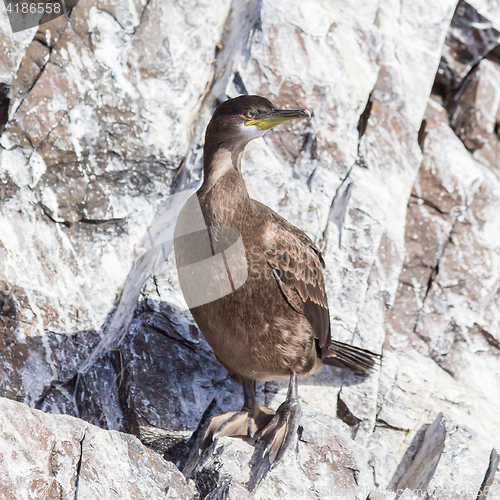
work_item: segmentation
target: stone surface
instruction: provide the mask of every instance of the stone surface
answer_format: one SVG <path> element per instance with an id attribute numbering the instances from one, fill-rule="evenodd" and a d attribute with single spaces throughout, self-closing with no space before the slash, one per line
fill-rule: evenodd
<path id="1" fill-rule="evenodd" d="M 255 492 L 255 498 L 417 499 L 425 488 L 432 499 L 476 499 L 479 491 L 497 497 L 500 474 L 493 450 L 499 450 L 500 319 L 498 309 L 500 289 L 500 140 L 498 136 L 498 5 L 494 0 L 446 1 L 247 0 L 132 1 L 80 0 L 68 20 L 62 17 L 42 27 L 11 35 L 5 12 L 0 12 L 0 35 L 4 49 L 0 59 L 0 395 L 48 412 L 68 414 L 81 420 L 46 415 L 18 406 L 20 414 L 71 423 L 72 432 L 62 425 L 50 440 L 68 439 L 76 451 L 86 428 L 83 457 L 103 464 L 90 445 L 111 447 L 117 459 L 138 454 L 137 440 L 89 426 L 131 433 L 181 468 L 189 452 L 190 437 L 210 414 L 237 409 L 243 401 L 240 388 L 219 365 L 185 307 L 171 253 L 174 216 L 200 180 L 205 126 L 218 102 L 241 93 L 261 93 L 279 106 L 309 108 L 313 119 L 281 126 L 247 147 L 242 164 L 249 192 L 305 231 L 323 250 L 327 267 L 325 276 L 334 338 L 384 353 L 382 365 L 366 379 L 328 366 L 300 382 L 299 394 L 304 406 L 303 430 L 296 447 Z M 200 498 L 243 498 L 252 446 L 239 439 L 223 438 L 194 477 Z M 43 442 L 33 453 L 41 468 L 19 476 L 24 488 L 65 488 L 74 499 L 74 478 L 88 472 L 86 460 L 68 459 L 63 473 L 50 476 Z M 270 382 L 257 385 L 259 401 L 276 409 L 286 396 L 286 383 Z M 120 479 L 126 467 L 113 466 L 99 481 L 127 496 Z M 143 492 L 153 499 L 160 478 L 143 470 Z M 96 489 L 80 480 L 79 493 L 95 499 Z M 9 450 L 20 452 L 24 444 L 16 441 Z"/>
<path id="2" fill-rule="evenodd" d="M 100 332 L 134 262 L 134 248 L 162 200 L 170 191 L 170 183 L 188 147 L 197 104 L 211 77 L 213 52 L 229 5 L 223 2 L 194 2 L 181 6 L 175 2 L 165 5 L 130 5 L 123 20 L 113 5 L 101 6 L 80 2 L 73 12 L 71 22 L 60 26 L 57 20 L 45 25 L 50 31 L 50 59 L 35 55 L 42 45 L 35 37 L 24 54 L 11 63 L 10 78 L 4 81 L 12 87 L 10 118 L 1 138 L 1 178 L 7 196 L 2 198 L 1 251 L 0 275 L 14 301 L 11 311 L 19 328 L 16 335 L 25 350 L 24 358 L 38 365 L 43 372 L 29 388 L 22 380 L 13 385 L 9 397 L 35 404 L 59 377 L 60 365 L 53 360 L 59 350 L 61 358 L 78 356 L 64 346 L 66 336 L 75 332 Z M 16 71 L 29 67 L 38 56 L 38 70 Z M 41 348 L 29 349 L 31 338 L 40 340 Z M 23 369 L 21 358 L 17 373 Z"/>
<path id="3" fill-rule="evenodd" d="M 448 126 L 441 121 L 428 120 L 424 159 L 410 203 L 407 218 L 407 254 L 396 302 L 390 314 L 389 329 L 397 336 L 418 345 L 447 372 L 488 399 L 498 393 L 495 384 L 489 383 L 478 366 L 488 362 L 495 373 L 498 368 L 498 346 L 497 331 L 499 320 L 497 309 L 497 295 L 500 283 L 496 221 L 484 215 L 498 205 L 498 179 L 488 168 L 474 161 Z M 464 342 L 475 348 L 462 349 Z"/>
<path id="4" fill-rule="evenodd" d="M 281 498 L 286 494 L 294 498 L 338 498 L 347 499 L 366 498 L 373 488 L 373 478 L 367 462 L 366 450 L 351 440 L 348 426 L 332 418 L 311 411 L 306 408 L 300 425 L 304 428 L 299 431 L 299 437 L 295 448 L 290 449 L 284 457 L 282 465 L 268 473 L 254 495 L 254 499 L 265 500 Z M 210 489 L 210 481 L 223 483 L 228 478 L 232 478 L 235 484 L 229 486 L 229 490 L 237 484 L 247 484 L 250 471 L 248 464 L 252 458 L 253 448 L 242 440 L 235 441 L 231 438 L 221 438 L 208 452 L 194 474 L 194 478 L 198 485 Z"/>
<path id="5" fill-rule="evenodd" d="M 481 14 L 484 10 L 478 11 L 479 4 L 484 4 L 483 0 L 468 2 L 460 0 L 457 5 L 444 46 L 441 59 L 434 84 L 434 90 L 447 97 L 449 93 L 455 91 L 459 88 L 466 77 L 480 61 L 487 57 L 498 61 L 499 32 L 492 24 L 492 18 Z"/>
<path id="6" fill-rule="evenodd" d="M 460 89 L 448 103 L 448 108 L 450 116 L 450 123 L 456 133 L 468 149 L 473 150 L 480 148 L 488 142 L 489 136 L 493 134 L 496 122 L 496 118 L 500 102 L 499 82 L 500 78 L 500 65 L 490 61 L 482 60 L 462 83 Z"/>
<path id="7" fill-rule="evenodd" d="M 174 466 L 143 445 L 133 436 L 112 431 L 105 431 L 73 417 L 47 414 L 18 403 L 0 397 L 0 472 L 2 479 L 0 486 L 0 498 L 8 500 L 29 499 L 110 499 L 115 498 L 135 500 L 157 498 L 193 500 L 194 495 L 187 485 L 183 475 Z"/>

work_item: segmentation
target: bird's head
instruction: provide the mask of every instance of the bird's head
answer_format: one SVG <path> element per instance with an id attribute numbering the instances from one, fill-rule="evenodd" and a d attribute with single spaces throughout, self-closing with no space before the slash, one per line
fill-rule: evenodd
<path id="1" fill-rule="evenodd" d="M 243 95 L 224 102 L 217 107 L 207 128 L 206 140 L 216 144 L 229 143 L 246 143 L 250 140 L 263 136 L 266 131 L 286 121 L 312 117 L 307 109 L 285 110 L 277 109 L 268 99 L 255 95 Z"/>

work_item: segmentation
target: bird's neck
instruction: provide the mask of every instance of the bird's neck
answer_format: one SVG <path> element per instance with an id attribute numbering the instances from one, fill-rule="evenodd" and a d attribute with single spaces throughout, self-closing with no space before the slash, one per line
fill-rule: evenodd
<path id="1" fill-rule="evenodd" d="M 245 146 L 249 141 L 230 142 L 229 141 L 216 144 L 205 143 L 204 152 L 204 178 L 202 186 L 203 191 L 207 192 L 215 188 L 220 184 L 227 190 L 228 189 L 227 182 L 230 177 L 231 183 L 238 192 L 233 194 L 244 195 L 249 196 L 241 173 L 241 162 Z M 227 196 L 231 195 L 228 191 Z"/>
<path id="2" fill-rule="evenodd" d="M 244 212 L 248 212 L 251 202 L 241 172 L 241 160 L 247 141 L 235 144 L 220 143 L 217 147 L 204 147 L 204 182 L 198 192 L 198 196 L 207 224 L 221 225 L 230 224 Z"/>

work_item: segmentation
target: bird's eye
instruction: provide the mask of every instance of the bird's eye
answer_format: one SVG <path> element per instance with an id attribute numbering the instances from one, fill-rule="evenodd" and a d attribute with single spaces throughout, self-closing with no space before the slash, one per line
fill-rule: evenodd
<path id="1" fill-rule="evenodd" d="M 251 110 L 249 110 L 248 112 L 247 110 L 246 116 L 249 118 L 254 118 L 256 114 L 255 111 Z"/>

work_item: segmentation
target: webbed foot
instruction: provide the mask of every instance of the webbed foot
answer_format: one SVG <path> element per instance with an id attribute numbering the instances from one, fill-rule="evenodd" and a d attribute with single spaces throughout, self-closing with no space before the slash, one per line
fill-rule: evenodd
<path id="1" fill-rule="evenodd" d="M 275 415 L 274 411 L 266 407 L 263 407 L 255 403 L 252 408 L 248 409 L 244 408 L 239 411 L 229 412 L 211 417 L 208 421 L 193 447 L 188 459 L 187 464 L 183 472 L 188 478 L 196 467 L 205 452 L 218 438 L 223 436 L 249 438 L 254 438 L 258 431 L 266 427 Z"/>
<path id="2" fill-rule="evenodd" d="M 251 462 L 252 469 L 247 486 L 250 492 L 256 488 L 268 472 L 279 463 L 296 436 L 300 420 L 302 414 L 298 398 L 296 385 L 297 381 L 295 373 L 291 378 L 287 399 L 281 404 L 272 420 L 262 429 L 256 434 L 255 439 L 257 447 Z"/>

